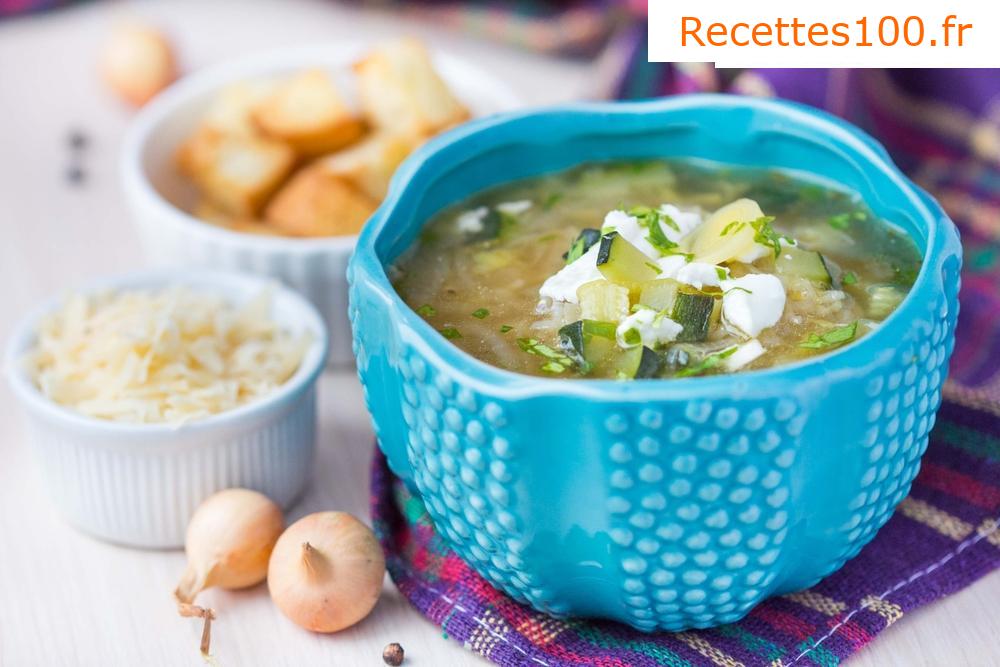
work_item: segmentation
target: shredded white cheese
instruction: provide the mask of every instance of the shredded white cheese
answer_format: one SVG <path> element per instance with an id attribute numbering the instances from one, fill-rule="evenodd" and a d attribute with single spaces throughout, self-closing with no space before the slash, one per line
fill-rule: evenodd
<path id="1" fill-rule="evenodd" d="M 156 291 L 128 291 L 70 298 L 63 307 L 40 321 L 36 345 L 26 359 L 40 390 L 50 399 L 86 415 L 114 421 L 140 423 L 180 423 L 192 421 L 235 408 L 272 392 L 296 372 L 312 339 L 306 334 L 296 336 L 280 328 L 270 317 L 270 293 L 264 292 L 238 308 L 221 297 L 184 288 L 172 288 Z"/>

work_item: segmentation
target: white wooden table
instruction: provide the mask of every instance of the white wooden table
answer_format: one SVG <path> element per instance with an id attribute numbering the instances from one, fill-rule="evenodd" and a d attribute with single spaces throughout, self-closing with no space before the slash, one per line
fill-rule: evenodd
<path id="1" fill-rule="evenodd" d="M 406 25 L 388 15 L 364 14 L 328 3 L 303 0 L 272 2 L 197 2 L 95 3 L 77 9 L 0 24 L 0 340 L 4 340 L 14 320 L 38 299 L 95 275 L 140 268 L 144 263 L 120 196 L 116 175 L 116 155 L 129 113 L 104 93 L 95 75 L 94 53 L 116 16 L 147 16 L 174 33 L 188 70 L 252 50 L 313 41 L 385 37 L 400 32 L 421 34 L 438 46 L 471 57 L 506 80 L 532 104 L 571 99 L 586 88 L 589 76 L 583 65 L 550 60 L 442 33 L 423 25 Z M 111 546 L 81 535 L 60 522 L 35 478 L 13 400 L 6 386 L 0 386 L 0 666 L 30 665 L 204 665 L 197 652 L 198 624 L 177 617 L 169 595 L 184 565 L 182 553 L 137 551 Z M 313 635 L 288 623 L 271 603 L 264 587 L 236 593 L 208 591 L 202 600 L 219 611 L 213 646 L 219 665 L 378 666 L 383 645 L 394 640 L 405 645 L 408 665 L 427 667 L 481 665 L 485 662 L 442 636 L 441 630 L 419 616 L 389 582 L 374 613 L 357 627 L 333 636 Z M 996 639 L 1000 634 L 1000 575 L 996 574 L 962 592 L 900 621 L 851 662 L 866 667 L 893 665 L 1000 665 Z M 320 381 L 320 445 L 313 484 L 290 518 L 321 509 L 342 509 L 367 517 L 367 474 L 373 437 L 353 373 L 332 373 Z M 82 187 L 69 187 L 63 176 L 69 162 L 65 136 L 74 126 L 86 130 L 93 140 L 85 161 L 87 180 Z"/>

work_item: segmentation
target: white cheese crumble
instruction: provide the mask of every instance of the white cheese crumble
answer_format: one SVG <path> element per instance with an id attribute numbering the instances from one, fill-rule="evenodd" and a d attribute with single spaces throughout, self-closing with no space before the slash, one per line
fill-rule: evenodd
<path id="1" fill-rule="evenodd" d="M 702 289 L 707 286 L 712 287 L 718 287 L 723 278 L 720 278 L 720 267 L 711 264 L 700 262 L 692 262 L 683 264 L 676 273 L 675 279 L 679 282 L 692 286 L 698 289 Z M 722 268 L 722 276 L 728 276 L 728 270 Z"/>
<path id="2" fill-rule="evenodd" d="M 757 339 L 752 339 L 740 345 L 739 345 L 735 351 L 723 361 L 723 367 L 729 371 L 735 371 L 745 366 L 764 354 L 765 350 L 761 344 Z"/>
<path id="3" fill-rule="evenodd" d="M 459 232 L 467 234 L 474 234 L 483 231 L 484 226 L 483 222 L 490 210 L 484 206 L 461 213 L 456 220 L 456 228 Z"/>
<path id="4" fill-rule="evenodd" d="M 621 347 L 626 349 L 640 344 L 654 349 L 658 345 L 674 341 L 683 330 L 683 326 L 667 317 L 651 309 L 644 308 L 627 316 L 621 321 L 616 330 L 617 343 Z M 626 334 L 632 330 L 637 331 L 640 337 L 641 343 L 630 343 L 625 340 Z"/>
<path id="5" fill-rule="evenodd" d="M 533 204 L 531 200 L 520 200 L 518 201 L 506 202 L 498 204 L 496 208 L 499 212 L 511 215 L 519 215 L 532 208 Z"/>
<path id="6" fill-rule="evenodd" d="M 748 338 L 756 338 L 763 329 L 773 326 L 779 321 L 783 312 L 786 299 L 785 291 L 780 280 L 775 276 L 768 274 L 751 274 L 739 278 L 720 281 L 720 286 L 723 291 L 722 320 L 728 330 Z"/>
<path id="7" fill-rule="evenodd" d="M 578 304 L 577 289 L 585 283 L 604 278 L 596 264 L 600 243 L 595 243 L 581 257 L 564 267 L 545 281 L 539 290 L 540 297 L 560 301 Z"/>

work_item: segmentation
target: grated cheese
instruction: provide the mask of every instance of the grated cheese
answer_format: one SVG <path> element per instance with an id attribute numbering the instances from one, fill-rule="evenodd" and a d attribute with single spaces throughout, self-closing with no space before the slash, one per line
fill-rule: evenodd
<path id="1" fill-rule="evenodd" d="M 197 420 L 249 403 L 275 390 L 296 372 L 312 339 L 307 335 L 296 336 L 280 328 L 270 317 L 271 294 L 265 291 L 238 308 L 220 296 L 179 287 L 159 290 L 139 290 L 71 297 L 60 309 L 41 320 L 36 345 L 26 359 L 41 392 L 51 400 L 92 417 L 121 422 L 178 424 Z"/>

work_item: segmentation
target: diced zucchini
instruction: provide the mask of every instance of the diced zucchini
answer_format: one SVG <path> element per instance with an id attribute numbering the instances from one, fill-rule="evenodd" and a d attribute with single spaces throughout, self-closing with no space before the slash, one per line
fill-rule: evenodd
<path id="1" fill-rule="evenodd" d="M 494 248 L 494 249 L 477 252 L 473 255 L 474 269 L 477 273 L 489 273 L 506 267 L 511 265 L 515 258 L 514 254 L 511 250 L 504 248 Z"/>
<path id="2" fill-rule="evenodd" d="M 605 280 L 596 280 L 582 285 L 576 290 L 583 318 L 605 322 L 616 322 L 628 315 L 630 307 L 629 292 L 627 288 Z"/>
<path id="3" fill-rule="evenodd" d="M 670 347 L 663 356 L 663 363 L 665 368 L 671 371 L 676 371 L 685 367 L 690 363 L 691 356 L 687 350 L 683 347 L 674 345 Z"/>
<path id="4" fill-rule="evenodd" d="M 618 353 L 615 337 L 616 324 L 609 322 L 601 322 L 590 320 L 582 320 L 563 326 L 559 331 L 560 346 L 566 354 L 576 361 L 584 371 L 595 375 L 604 376 L 608 375 L 610 362 Z"/>
<path id="5" fill-rule="evenodd" d="M 590 249 L 594 245 L 600 241 L 601 237 L 600 230 L 592 228 L 583 228 L 571 245 L 569 251 L 563 254 L 563 258 L 567 263 L 571 263 L 580 257 Z"/>
<path id="6" fill-rule="evenodd" d="M 832 285 L 832 278 L 821 253 L 801 249 L 797 247 L 784 246 L 775 262 L 775 267 L 778 274 L 803 277 L 819 285 L 828 288 Z"/>
<path id="7" fill-rule="evenodd" d="M 680 283 L 672 279 L 660 279 L 641 283 L 638 303 L 649 307 L 657 311 L 670 310 L 673 306 L 679 291 L 681 287 Z"/>
<path id="8" fill-rule="evenodd" d="M 603 236 L 597 258 L 597 268 L 608 280 L 622 286 L 633 287 L 644 282 L 654 280 L 661 272 L 658 266 L 648 257 L 616 232 L 612 232 Z"/>
<path id="9" fill-rule="evenodd" d="M 483 217 L 481 221 L 482 226 L 481 230 L 473 234 L 468 237 L 468 242 L 472 243 L 506 238 L 512 228 L 517 225 L 518 219 L 516 216 L 491 208 Z"/>
<path id="10" fill-rule="evenodd" d="M 868 298 L 867 305 L 867 313 L 869 317 L 876 319 L 882 319 L 886 317 L 896 309 L 905 297 L 905 292 L 897 286 L 884 284 L 869 287 L 867 291 Z"/>
<path id="11" fill-rule="evenodd" d="M 638 346 L 621 352 L 614 361 L 613 369 L 616 377 L 634 379 L 652 378 L 657 376 L 662 366 L 662 361 L 659 355 L 650 348 L 643 346 Z"/>
<path id="12" fill-rule="evenodd" d="M 670 312 L 670 318 L 684 327 L 676 340 L 680 342 L 698 342 L 703 341 L 707 338 L 712 314 L 715 307 L 716 299 L 710 295 L 689 293 L 681 291 L 679 292 Z"/>

